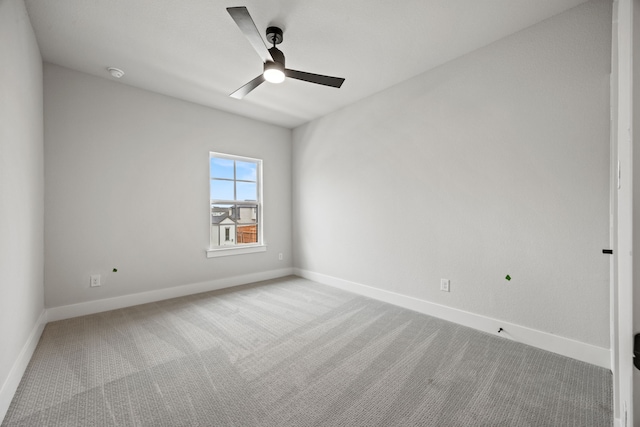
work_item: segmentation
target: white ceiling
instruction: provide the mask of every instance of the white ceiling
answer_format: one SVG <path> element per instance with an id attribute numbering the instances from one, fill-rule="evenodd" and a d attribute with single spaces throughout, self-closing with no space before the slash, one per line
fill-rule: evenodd
<path id="1" fill-rule="evenodd" d="M 113 65 L 125 71 L 122 83 L 290 128 L 324 115 L 580 4 L 587 0 L 312 0 L 60 0 L 25 0 L 44 61 L 105 78 L 112 78 L 105 69 Z M 279 85 L 265 83 L 240 101 L 227 95 L 262 73 L 262 61 L 225 10 L 232 6 L 247 6 L 261 34 L 271 24 L 284 29 L 284 41 L 279 47 L 286 56 L 288 68 L 346 78 L 342 88 L 337 89 L 290 79 Z"/>

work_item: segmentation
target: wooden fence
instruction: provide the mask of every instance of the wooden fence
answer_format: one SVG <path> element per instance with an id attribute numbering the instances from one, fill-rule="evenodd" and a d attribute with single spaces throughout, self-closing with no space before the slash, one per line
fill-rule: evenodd
<path id="1" fill-rule="evenodd" d="M 257 225 L 250 225 L 248 226 L 237 226 L 237 244 L 250 243 L 258 243 L 257 236 Z"/>

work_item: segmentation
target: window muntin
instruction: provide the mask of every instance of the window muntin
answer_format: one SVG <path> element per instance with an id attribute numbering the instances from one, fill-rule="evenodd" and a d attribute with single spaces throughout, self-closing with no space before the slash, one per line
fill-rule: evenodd
<path id="1" fill-rule="evenodd" d="M 211 250 L 262 245 L 262 217 L 261 182 L 262 160 L 210 152 L 210 242 Z"/>

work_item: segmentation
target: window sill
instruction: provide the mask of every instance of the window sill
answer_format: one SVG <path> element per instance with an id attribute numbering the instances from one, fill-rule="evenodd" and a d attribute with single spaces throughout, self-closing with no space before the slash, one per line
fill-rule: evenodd
<path id="1" fill-rule="evenodd" d="M 211 258 L 245 254 L 261 252 L 266 252 L 266 245 L 256 245 L 254 246 L 247 246 L 226 248 L 216 249 L 209 249 L 206 251 L 207 255 L 207 258 Z"/>

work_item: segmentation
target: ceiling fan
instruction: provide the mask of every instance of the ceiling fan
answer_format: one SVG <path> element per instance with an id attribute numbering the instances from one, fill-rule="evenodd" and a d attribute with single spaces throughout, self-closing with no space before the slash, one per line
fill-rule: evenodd
<path id="1" fill-rule="evenodd" d="M 337 88 L 340 88 L 345 79 L 293 70 L 285 68 L 285 55 L 275 46 L 282 42 L 283 38 L 283 33 L 281 29 L 277 27 L 268 27 L 266 31 L 267 40 L 274 46 L 267 49 L 267 48 L 254 23 L 246 7 L 231 7 L 226 9 L 242 32 L 262 59 L 264 63 L 264 72 L 260 75 L 229 95 L 237 99 L 241 99 L 265 81 L 273 83 L 281 83 L 287 77 Z"/>

